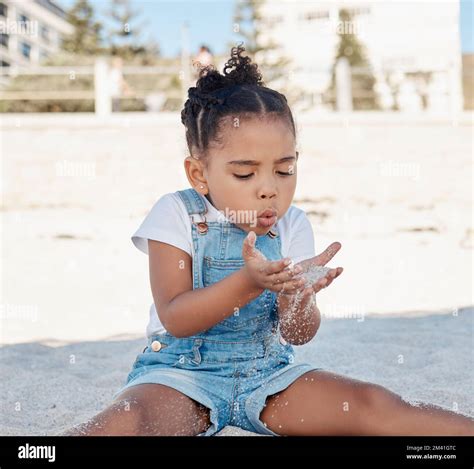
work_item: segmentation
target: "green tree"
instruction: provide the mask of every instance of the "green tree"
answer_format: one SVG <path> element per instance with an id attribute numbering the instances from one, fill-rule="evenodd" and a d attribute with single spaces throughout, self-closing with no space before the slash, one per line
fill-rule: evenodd
<path id="1" fill-rule="evenodd" d="M 264 42 L 262 38 L 262 28 L 266 27 L 266 20 L 261 12 L 261 8 L 266 0 L 238 0 L 234 12 L 234 24 L 238 26 L 233 31 L 244 40 L 244 46 L 248 55 L 256 61 L 264 74 L 264 81 L 270 82 L 287 76 L 288 70 L 291 60 L 287 58 L 280 52 L 281 46 L 276 43 L 272 40 Z M 268 57 L 273 54 L 278 59 L 271 61 Z M 229 44 L 230 47 L 235 44 Z"/>
<path id="2" fill-rule="evenodd" d="M 335 106 L 336 82 L 335 71 L 338 60 L 343 56 L 347 59 L 351 68 L 366 69 L 366 71 L 358 70 L 353 70 L 352 77 L 352 85 L 353 109 L 357 110 L 368 109 L 377 109 L 379 108 L 374 90 L 375 79 L 371 70 L 369 61 L 367 58 L 365 48 L 360 42 L 355 33 L 354 23 L 350 12 L 345 9 L 341 9 L 339 13 L 338 35 L 339 40 L 332 70 L 331 82 L 327 92 L 329 96 L 328 100 Z"/>
<path id="3" fill-rule="evenodd" d="M 132 8 L 130 0 L 112 0 L 107 14 L 110 19 L 110 26 L 108 30 L 107 39 L 109 51 L 113 55 L 118 55 L 127 60 L 137 55 L 144 56 L 159 56 L 159 48 L 156 42 L 149 40 L 146 44 L 142 40 L 142 34 L 145 28 L 145 23 L 139 20 L 142 13 L 141 10 Z"/>
<path id="4" fill-rule="evenodd" d="M 94 10 L 87 0 L 76 0 L 74 4 L 67 13 L 67 19 L 74 28 L 73 33 L 65 38 L 62 43 L 62 49 L 69 53 L 80 54 L 95 54 L 101 51 L 101 32 L 103 27 L 101 23 L 95 20 Z"/>

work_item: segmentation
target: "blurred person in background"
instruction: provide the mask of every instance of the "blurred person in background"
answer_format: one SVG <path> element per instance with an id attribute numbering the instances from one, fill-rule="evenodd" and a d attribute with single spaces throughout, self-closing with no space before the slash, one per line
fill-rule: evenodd
<path id="1" fill-rule="evenodd" d="M 214 59 L 213 55 L 210 50 L 205 44 L 201 45 L 198 53 L 192 62 L 193 66 L 193 72 L 194 76 L 193 77 L 196 81 L 199 75 L 200 69 L 209 65 L 214 65 Z"/>
<path id="2" fill-rule="evenodd" d="M 133 90 L 126 81 L 123 76 L 123 61 L 121 57 L 115 56 L 112 61 L 112 66 L 110 70 L 109 76 L 110 88 L 110 94 L 112 101 L 112 112 L 120 112 L 121 108 L 121 100 L 122 96 L 126 96 L 125 97 L 133 95 Z"/>

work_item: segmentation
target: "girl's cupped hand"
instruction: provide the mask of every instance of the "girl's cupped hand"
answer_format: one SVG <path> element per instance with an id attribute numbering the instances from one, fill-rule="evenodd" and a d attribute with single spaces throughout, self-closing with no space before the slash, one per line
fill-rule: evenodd
<path id="1" fill-rule="evenodd" d="M 254 231 L 250 231 L 244 241 L 242 251 L 243 258 L 245 262 L 244 270 L 252 283 L 256 288 L 267 289 L 275 292 L 296 293 L 304 286 L 305 280 L 299 275 L 302 271 L 302 267 L 290 266 L 292 262 L 290 258 L 285 258 L 274 261 L 268 260 L 261 251 L 255 247 L 256 235 Z"/>
<path id="2" fill-rule="evenodd" d="M 295 268 L 300 266 L 303 278 L 312 268 L 318 266 L 325 266 L 335 255 L 341 249 L 341 244 L 338 242 L 333 242 L 321 253 L 318 255 L 300 262 L 296 264 Z M 303 296 L 304 296 L 316 293 L 330 285 L 334 279 L 341 275 L 343 271 L 343 267 L 339 267 L 335 268 L 331 268 L 323 277 L 318 279 L 308 286 L 302 289 Z"/>
<path id="3" fill-rule="evenodd" d="M 281 294 L 292 295 L 303 292 L 305 294 L 316 293 L 327 286 L 343 272 L 342 267 L 329 270 L 324 277 L 305 288 L 307 282 L 304 273 L 309 271 L 313 265 L 323 266 L 332 259 L 341 247 L 340 243 L 334 242 L 320 254 L 312 258 L 304 260 L 293 266 L 290 258 L 285 258 L 274 261 L 268 260 L 255 246 L 256 236 L 255 232 L 250 231 L 244 240 L 242 253 L 245 264 L 244 269 L 249 279 L 256 288 L 268 289 Z"/>

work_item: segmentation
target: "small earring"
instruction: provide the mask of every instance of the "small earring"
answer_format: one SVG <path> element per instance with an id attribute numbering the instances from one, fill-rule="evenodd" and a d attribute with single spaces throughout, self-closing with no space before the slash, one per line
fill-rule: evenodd
<path id="1" fill-rule="evenodd" d="M 203 184 L 202 186 L 201 184 L 200 188 L 204 188 Z"/>

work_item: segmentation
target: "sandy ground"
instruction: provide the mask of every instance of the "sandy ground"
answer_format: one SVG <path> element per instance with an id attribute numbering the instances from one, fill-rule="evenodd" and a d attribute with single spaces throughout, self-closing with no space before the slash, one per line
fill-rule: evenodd
<path id="1" fill-rule="evenodd" d="M 2 154 L 2 298 L 0 315 L 3 371 L 11 374 L 3 407 L 3 433 L 49 433 L 93 414 L 105 405 L 131 365 L 143 338 L 152 296 L 149 287 L 147 257 L 134 248 L 129 238 L 156 200 L 164 193 L 188 187 L 183 168 L 185 149 L 183 129 L 176 114 L 158 116 L 115 116 L 113 121 L 99 123 L 89 116 L 3 116 L 0 147 Z M 472 314 L 461 309 L 472 306 L 472 257 L 474 242 L 472 215 L 472 113 L 456 121 L 408 119 L 399 116 L 361 115 L 345 119 L 297 115 L 300 152 L 298 186 L 294 203 L 307 211 L 313 224 L 317 253 L 333 241 L 340 241 L 343 247 L 331 264 L 345 267 L 345 273 L 319 296 L 318 303 L 327 324 L 312 344 L 300 348 L 300 354 L 332 370 L 386 384 L 404 395 L 413 396 L 452 407 L 453 401 L 472 414 L 472 372 L 467 360 L 472 357 Z M 363 317 L 369 315 L 402 317 L 360 321 L 353 319 L 331 321 L 335 317 Z M 73 351 L 85 359 L 70 367 L 66 362 Z M 410 356 L 402 367 L 395 362 L 404 350 Z M 9 413 L 12 403 L 23 402 L 21 413 Z M 122 336 L 126 342 L 109 340 Z M 381 354 L 387 359 L 379 364 Z"/>
<path id="2" fill-rule="evenodd" d="M 474 309 L 460 311 L 456 314 L 433 314 L 417 317 L 368 317 L 361 321 L 354 319 L 329 319 L 324 322 L 315 338 L 308 344 L 296 347 L 296 362 L 309 362 L 335 373 L 381 384 L 398 393 L 406 400 L 414 402 L 428 402 L 474 416 L 474 400 L 472 368 L 472 338 Z M 52 435 L 57 434 L 75 424 L 85 421 L 108 405 L 114 393 L 122 384 L 134 358 L 143 346 L 143 339 L 75 343 L 59 347 L 51 347 L 33 343 L 10 345 L 0 348 L 0 372 L 5 379 L 0 380 L 0 394 L 2 398 L 1 435 Z M 249 434 L 235 427 L 226 427 L 220 435 Z"/>

